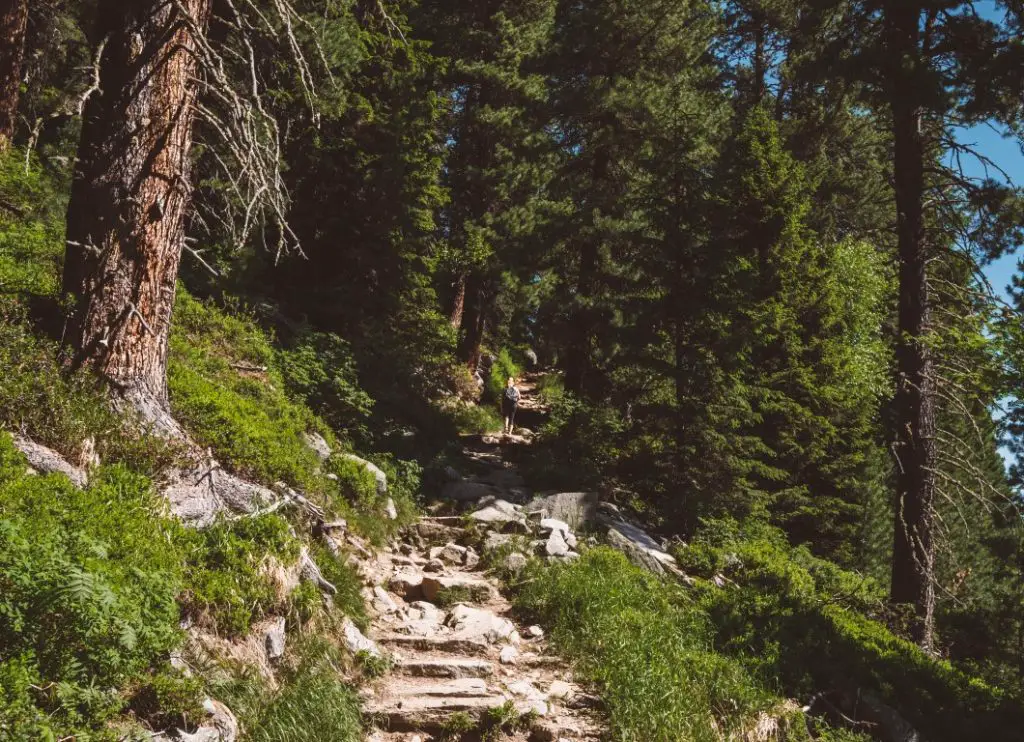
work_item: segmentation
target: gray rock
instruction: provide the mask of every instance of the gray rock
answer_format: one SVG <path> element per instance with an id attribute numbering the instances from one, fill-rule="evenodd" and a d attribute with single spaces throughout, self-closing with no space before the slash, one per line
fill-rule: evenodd
<path id="1" fill-rule="evenodd" d="M 445 562 L 438 558 L 436 558 L 428 561 L 428 562 L 423 568 L 425 572 L 436 573 L 443 573 L 446 567 Z"/>
<path id="2" fill-rule="evenodd" d="M 355 463 L 371 473 L 375 477 L 377 495 L 383 497 L 387 494 L 388 484 L 386 475 L 381 469 L 371 462 L 351 453 L 340 453 L 341 458 Z"/>
<path id="3" fill-rule="evenodd" d="M 408 601 L 417 601 L 422 593 L 423 576 L 419 574 L 410 572 L 401 572 L 392 576 L 388 582 L 388 586 L 391 591 Z"/>
<path id="4" fill-rule="evenodd" d="M 203 708 L 208 717 L 195 732 L 189 733 L 179 729 L 175 732 L 168 734 L 161 734 L 153 738 L 158 742 L 169 742 L 173 740 L 180 742 L 234 742 L 238 739 L 239 731 L 239 725 L 233 713 L 223 704 L 207 697 L 203 703 Z"/>
<path id="5" fill-rule="evenodd" d="M 500 617 L 489 611 L 472 607 L 462 604 L 458 604 L 453 608 L 446 621 L 447 625 L 453 629 L 456 638 L 463 639 L 479 639 L 492 644 L 511 639 L 516 632 L 515 626 L 508 620 Z"/>
<path id="6" fill-rule="evenodd" d="M 285 623 L 285 617 L 280 617 L 267 627 L 264 634 L 264 643 L 268 659 L 274 660 L 279 658 L 284 655 L 286 640 Z"/>
<path id="7" fill-rule="evenodd" d="M 561 531 L 566 534 L 571 530 L 569 525 L 563 521 L 555 518 L 542 518 L 539 525 L 542 532 Z"/>
<path id="8" fill-rule="evenodd" d="M 561 531 L 556 530 L 552 531 L 544 547 L 546 554 L 550 556 L 562 556 L 566 554 L 570 551 L 569 547 Z"/>
<path id="9" fill-rule="evenodd" d="M 498 550 L 508 544 L 512 543 L 514 536 L 510 534 L 504 534 L 492 532 L 487 534 L 482 546 L 483 551 L 488 554 Z"/>
<path id="10" fill-rule="evenodd" d="M 88 482 L 88 476 L 85 470 L 73 465 L 57 452 L 16 434 L 13 438 L 15 446 L 26 458 L 30 466 L 38 472 L 63 474 L 69 478 L 74 485 L 80 488 L 85 487 Z"/>
<path id="11" fill-rule="evenodd" d="M 630 524 L 619 521 L 610 525 L 606 536 L 607 544 L 621 551 L 635 564 L 656 574 L 672 573 L 678 575 L 683 575 L 673 557 L 660 549 L 658 544 L 639 528 Z"/>
<path id="12" fill-rule="evenodd" d="M 492 486 L 486 483 L 471 481 L 459 481 L 455 482 L 450 482 L 443 487 L 441 493 L 441 498 L 464 502 L 470 502 L 477 501 L 489 496 L 496 494 L 496 489 Z"/>
<path id="13" fill-rule="evenodd" d="M 471 570 L 476 568 L 480 561 L 480 557 L 472 548 L 467 548 L 464 561 L 463 563 L 466 568 Z"/>
<path id="14" fill-rule="evenodd" d="M 372 593 L 373 595 L 373 607 L 380 613 L 388 614 L 398 612 L 399 606 L 388 592 L 380 586 L 374 586 Z"/>
<path id="15" fill-rule="evenodd" d="M 382 656 L 381 650 L 372 640 L 368 639 L 350 619 L 345 617 L 342 627 L 342 638 L 347 648 L 354 654 L 361 652 L 365 652 L 375 657 Z"/>
<path id="16" fill-rule="evenodd" d="M 526 509 L 530 511 L 543 511 L 545 517 L 561 520 L 568 524 L 571 529 L 575 531 L 585 524 L 595 521 L 598 516 L 598 493 L 576 492 L 566 492 L 543 497 L 534 498 Z"/>
<path id="17" fill-rule="evenodd" d="M 536 367 L 538 363 L 538 357 L 535 351 L 531 349 L 527 349 L 524 354 L 527 361 L 531 368 Z"/>
<path id="18" fill-rule="evenodd" d="M 332 450 L 328 442 L 318 433 L 314 432 L 304 434 L 305 441 L 309 447 L 318 457 L 322 461 L 329 459 L 332 454 Z"/>
<path id="19" fill-rule="evenodd" d="M 387 517 L 391 520 L 397 520 L 398 514 L 395 504 L 392 498 L 388 496 L 386 503 L 385 510 Z"/>
<path id="20" fill-rule="evenodd" d="M 169 502 L 171 512 L 189 526 L 201 528 L 211 525 L 220 514 L 251 515 L 280 501 L 282 496 L 270 489 L 239 478 L 225 471 L 214 461 L 206 466 L 171 472 L 167 484 L 161 491 L 162 496 Z"/>
<path id="21" fill-rule="evenodd" d="M 503 567 L 516 575 L 528 565 L 528 558 L 522 554 L 517 552 L 514 552 L 507 555 L 503 563 Z"/>
<path id="22" fill-rule="evenodd" d="M 536 625 L 532 625 L 527 628 L 525 632 L 528 637 L 533 638 L 540 638 L 544 636 L 544 631 L 540 626 Z"/>
<path id="23" fill-rule="evenodd" d="M 499 658 L 500 663 L 505 665 L 516 664 L 519 656 L 519 651 L 513 645 L 506 645 L 501 650 Z"/>
<path id="24" fill-rule="evenodd" d="M 578 545 L 578 541 L 576 536 L 570 532 L 565 532 L 563 535 L 567 543 L 570 548 L 574 548 Z"/>
<path id="25" fill-rule="evenodd" d="M 470 516 L 473 520 L 485 524 L 504 527 L 511 525 L 521 531 L 527 531 L 527 526 L 525 516 L 515 505 L 504 500 L 494 500 L 493 502 L 474 512 Z"/>

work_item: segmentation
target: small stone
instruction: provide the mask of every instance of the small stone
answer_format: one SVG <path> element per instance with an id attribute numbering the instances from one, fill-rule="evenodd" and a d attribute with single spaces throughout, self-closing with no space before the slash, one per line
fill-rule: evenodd
<path id="1" fill-rule="evenodd" d="M 519 656 L 519 651 L 513 645 L 506 645 L 501 650 L 499 659 L 501 664 L 509 665 L 516 664 Z"/>
<path id="2" fill-rule="evenodd" d="M 578 540 L 574 533 L 569 532 L 565 532 L 564 537 L 567 544 L 570 548 L 575 548 L 578 544 Z"/>
<path id="3" fill-rule="evenodd" d="M 280 658 L 285 652 L 286 635 L 285 630 L 285 617 L 280 617 L 274 623 L 267 627 L 264 636 L 264 643 L 268 659 L 274 660 Z"/>
<path id="4" fill-rule="evenodd" d="M 546 532 L 558 530 L 566 533 L 570 531 L 570 528 L 568 524 L 561 520 L 553 518 L 543 518 L 539 524 L 542 531 Z"/>
<path id="5" fill-rule="evenodd" d="M 490 553 L 512 543 L 514 537 L 509 534 L 493 533 L 488 533 L 483 543 L 482 550 L 486 553 Z"/>
<path id="6" fill-rule="evenodd" d="M 568 683 L 562 680 L 555 680 L 550 685 L 547 691 L 548 696 L 554 698 L 566 698 L 573 694 L 573 687 Z"/>
<path id="7" fill-rule="evenodd" d="M 386 503 L 385 510 L 387 517 L 391 520 L 398 520 L 398 514 L 397 509 L 393 500 L 391 497 L 388 497 Z"/>
<path id="8" fill-rule="evenodd" d="M 472 549 L 467 548 L 465 555 L 464 566 L 468 569 L 472 569 L 476 568 L 480 561 L 480 556 Z"/>
<path id="9" fill-rule="evenodd" d="M 436 558 L 430 560 L 423 568 L 425 572 L 434 573 L 442 573 L 446 567 L 445 563 L 441 560 Z"/>
<path id="10" fill-rule="evenodd" d="M 378 646 L 372 640 L 368 639 L 350 619 L 345 617 L 342 627 L 343 639 L 347 648 L 354 654 L 361 652 L 365 652 L 375 657 L 380 657 L 382 653 Z"/>
<path id="11" fill-rule="evenodd" d="M 378 612 L 387 614 L 397 612 L 400 608 L 389 593 L 380 586 L 373 587 L 373 606 Z"/>
<path id="12" fill-rule="evenodd" d="M 517 574 L 523 570 L 527 565 L 528 561 L 527 557 L 518 552 L 514 552 L 507 555 L 503 563 L 504 568 L 513 573 Z"/>
<path id="13" fill-rule="evenodd" d="M 464 563 L 467 551 L 466 547 L 449 542 L 441 550 L 439 555 L 441 559 L 455 565 Z M 430 555 L 433 557 L 433 553 Z"/>
<path id="14" fill-rule="evenodd" d="M 563 531 L 553 530 L 550 535 L 545 545 L 545 552 L 550 556 L 562 556 L 568 553 L 570 549 L 563 535 Z"/>
<path id="15" fill-rule="evenodd" d="M 544 632 L 542 628 L 536 625 L 532 625 L 526 629 L 526 636 L 533 638 L 540 638 L 544 636 Z"/>

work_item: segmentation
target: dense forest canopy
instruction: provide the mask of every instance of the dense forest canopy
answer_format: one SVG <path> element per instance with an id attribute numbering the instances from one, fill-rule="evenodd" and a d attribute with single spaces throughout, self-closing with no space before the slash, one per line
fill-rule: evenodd
<path id="1" fill-rule="evenodd" d="M 1 359 L 52 342 L 62 378 L 88 376 L 120 412 L 132 412 L 162 438 L 198 448 L 229 444 L 185 431 L 211 409 L 190 397 L 200 383 L 192 357 L 208 306 L 245 316 L 274 338 L 280 376 L 281 394 L 311 410 L 341 439 L 368 450 L 429 462 L 453 430 L 487 428 L 506 376 L 544 370 L 550 412 L 524 465 L 547 488 L 592 488 L 672 538 L 688 542 L 711 533 L 782 533 L 787 544 L 865 577 L 887 598 L 864 610 L 898 634 L 1019 699 L 1024 698 L 1024 537 L 1020 515 L 1024 446 L 1024 276 L 1005 301 L 984 280 L 984 267 L 1024 243 L 1024 192 L 959 133 L 990 122 L 1024 148 L 1024 4 L 1016 0 L 257 0 L 0 0 L 0 213 L 9 223 L 0 240 Z M 45 439 L 48 429 L 14 393 L 0 396 L 1 427 Z M 245 474 L 274 470 L 269 457 L 252 456 Z"/>

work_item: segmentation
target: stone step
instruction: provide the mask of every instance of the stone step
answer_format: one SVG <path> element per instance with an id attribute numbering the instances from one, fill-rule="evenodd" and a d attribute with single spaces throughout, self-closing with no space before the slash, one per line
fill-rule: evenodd
<path id="1" fill-rule="evenodd" d="M 424 600 L 436 604 L 439 594 L 455 601 L 461 602 L 467 600 L 481 602 L 485 602 L 499 597 L 499 593 L 493 584 L 482 578 L 462 575 L 450 576 L 444 576 L 424 575 L 420 587 Z"/>
<path id="2" fill-rule="evenodd" d="M 384 688 L 378 698 L 371 701 L 364 707 L 364 712 L 373 723 L 389 730 L 404 729 L 426 730 L 440 727 L 453 713 L 465 713 L 476 718 L 489 709 L 503 705 L 509 698 L 490 689 L 484 680 L 476 678 L 465 678 L 442 681 L 426 681 L 416 678 L 401 680 Z"/>
<path id="3" fill-rule="evenodd" d="M 490 646 L 481 639 L 452 637 L 448 636 L 420 636 L 400 634 L 381 634 L 373 637 L 380 644 L 400 650 L 415 650 L 439 654 L 449 654 L 475 656 L 486 656 Z"/>
<path id="4" fill-rule="evenodd" d="M 443 729 L 445 722 L 457 713 L 466 714 L 478 721 L 488 710 L 504 705 L 508 699 L 502 695 L 494 695 L 467 697 L 447 697 L 417 696 L 401 698 L 394 698 L 379 702 L 371 702 L 364 707 L 364 715 L 370 724 L 391 731 L 435 731 Z"/>
<path id="5" fill-rule="evenodd" d="M 400 660 L 395 666 L 395 673 L 418 677 L 451 678 L 480 678 L 489 677 L 494 674 L 494 666 L 486 660 L 470 658 L 446 657 L 444 658 L 416 658 Z"/>

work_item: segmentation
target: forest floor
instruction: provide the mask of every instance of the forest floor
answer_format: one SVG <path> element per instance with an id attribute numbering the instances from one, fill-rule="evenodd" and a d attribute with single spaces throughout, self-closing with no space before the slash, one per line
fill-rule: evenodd
<path id="1" fill-rule="evenodd" d="M 580 742 L 602 738 L 605 727 L 598 709 L 601 703 L 575 681 L 569 665 L 551 652 L 542 627 L 518 623 L 494 566 L 506 565 L 512 570 L 525 563 L 535 525 L 527 506 L 532 496 L 514 463 L 523 447 L 529 445 L 530 432 L 517 429 L 515 436 L 464 436 L 461 461 L 450 473 L 452 480 L 446 489 L 460 503 L 456 509 L 449 502 L 436 506 L 434 515 L 425 515 L 394 543 L 359 564 L 372 617 L 369 636 L 382 650 L 383 675 L 365 690 L 365 713 L 372 728 L 367 739 L 376 742 L 431 742 L 442 740 L 501 740 L 521 742 Z M 545 413 L 533 375 L 522 381 L 521 420 L 535 425 Z"/>

